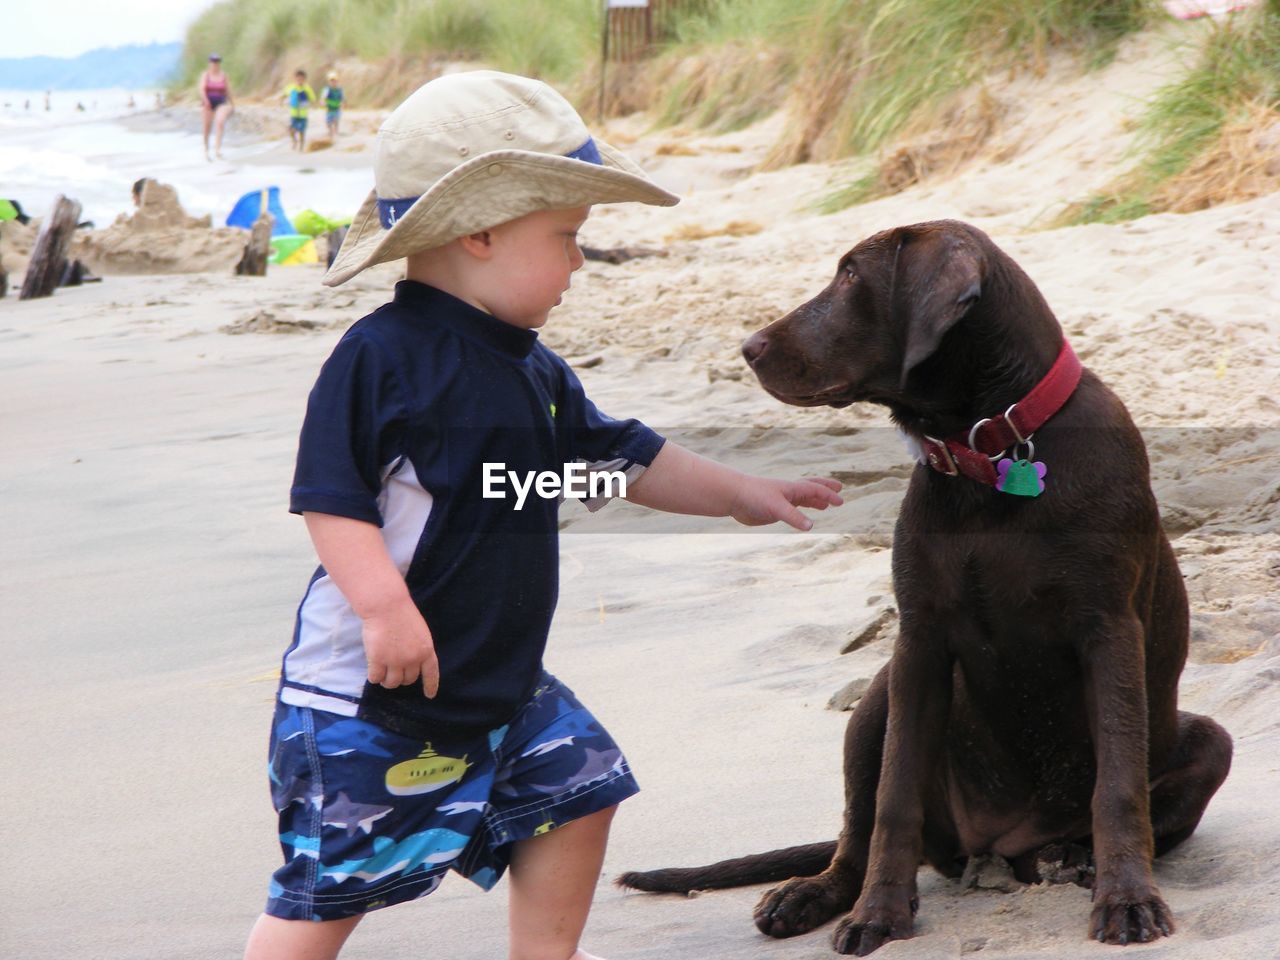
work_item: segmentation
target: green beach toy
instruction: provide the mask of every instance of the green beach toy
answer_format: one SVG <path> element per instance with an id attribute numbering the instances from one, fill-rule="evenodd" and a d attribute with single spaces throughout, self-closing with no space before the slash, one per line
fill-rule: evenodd
<path id="1" fill-rule="evenodd" d="M 271 237 L 270 242 L 271 253 L 268 259 L 271 264 L 292 265 L 318 262 L 319 258 L 312 238 L 304 234 L 282 234 Z"/>
<path id="2" fill-rule="evenodd" d="M 332 231 L 342 226 L 349 226 L 352 218 L 331 219 L 311 209 L 306 209 L 293 216 L 292 221 L 295 230 L 299 233 L 315 237 Z"/>

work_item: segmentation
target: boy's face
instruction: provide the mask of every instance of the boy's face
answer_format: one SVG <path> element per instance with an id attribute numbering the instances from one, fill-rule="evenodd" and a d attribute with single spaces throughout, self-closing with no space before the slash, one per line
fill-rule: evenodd
<path id="1" fill-rule="evenodd" d="M 526 329 L 535 329 L 544 325 L 552 308 L 560 303 L 561 296 L 570 286 L 570 276 L 583 265 L 584 259 L 577 243 L 578 230 L 588 217 L 590 206 L 562 210 L 539 211 L 500 225 L 488 231 L 493 252 L 487 265 L 488 285 L 479 296 L 486 310 L 504 322 Z"/>

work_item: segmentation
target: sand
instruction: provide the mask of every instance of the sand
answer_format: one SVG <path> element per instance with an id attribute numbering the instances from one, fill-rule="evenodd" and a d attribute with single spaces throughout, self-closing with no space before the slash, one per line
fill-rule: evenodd
<path id="1" fill-rule="evenodd" d="M 875 230 L 924 219 L 959 217 L 987 229 L 1039 283 L 1079 353 L 1127 402 L 1151 447 L 1154 485 L 1189 587 L 1195 636 L 1181 704 L 1219 719 L 1236 737 L 1234 769 L 1191 840 L 1156 864 L 1156 878 L 1180 925 L 1175 937 L 1124 953 L 1173 960 L 1275 957 L 1280 939 L 1280 815 L 1274 802 L 1280 758 L 1280 401 L 1280 197 L 1112 226 L 1037 231 L 1047 214 L 1104 182 L 1123 165 L 1136 98 L 1176 67 L 1176 54 L 1161 37 L 1131 45 L 1111 68 L 1080 78 L 1061 65 L 997 91 L 1011 104 L 992 143 L 965 165 L 884 200 L 824 217 L 810 204 L 851 177 L 856 162 L 753 173 L 781 119 L 721 138 L 618 122 L 606 133 L 687 201 L 671 211 L 601 207 L 583 232 L 586 244 L 660 248 L 667 256 L 585 266 L 543 337 L 577 365 L 589 392 L 606 412 L 639 417 L 704 454 L 770 476 L 821 472 L 844 480 L 847 506 L 818 518 L 813 532 L 743 531 L 730 521 L 664 517 L 622 503 L 594 516 L 566 508 L 561 599 L 547 661 L 594 708 L 625 748 L 644 789 L 618 815 L 585 946 L 611 959 L 828 957 L 830 928 L 786 942 L 763 938 L 749 921 L 762 887 L 683 898 L 623 893 L 608 881 L 621 870 L 698 862 L 833 837 L 840 826 L 842 713 L 826 708 L 831 694 L 885 662 L 893 633 L 888 544 L 910 464 L 879 408 L 801 410 L 777 405 L 758 388 L 736 353 L 742 337 L 818 291 L 845 249 Z M 285 511 L 297 430 L 314 373 L 345 325 L 382 301 L 398 272 L 388 265 L 336 291 L 319 286 L 319 267 L 273 268 L 265 279 L 209 274 L 119 275 L 36 302 L 0 301 L 0 425 L 6 679 L 1 787 L 9 867 L 0 883 L 0 957 L 221 958 L 238 955 L 279 856 L 264 769 L 275 671 L 314 560 L 301 523 Z M 924 870 L 916 939 L 886 946 L 879 958 L 1117 956 L 1085 939 L 1089 893 L 1074 887 L 969 892 Z M 371 915 L 350 943 L 348 957 L 426 956 L 476 960 L 505 956 L 505 898 L 452 879 L 426 901 Z M 842 656 L 841 647 L 878 621 L 865 646 Z M 666 241 L 684 226 L 713 236 Z M 722 233 L 734 221 L 758 224 L 758 232 Z"/>

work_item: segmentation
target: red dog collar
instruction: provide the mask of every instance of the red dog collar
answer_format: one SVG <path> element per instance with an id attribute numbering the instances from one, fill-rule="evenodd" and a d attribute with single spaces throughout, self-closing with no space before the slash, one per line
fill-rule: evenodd
<path id="1" fill-rule="evenodd" d="M 999 479 L 994 463 L 1010 448 L 1027 442 L 1035 431 L 1060 409 L 1078 385 L 1083 368 L 1068 342 L 1064 340 L 1058 357 L 1043 379 L 1023 399 L 1012 405 L 1003 414 L 980 420 L 966 434 L 959 434 L 943 440 L 925 436 L 921 441 L 926 461 L 934 470 L 951 476 L 962 475 L 994 487 Z"/>

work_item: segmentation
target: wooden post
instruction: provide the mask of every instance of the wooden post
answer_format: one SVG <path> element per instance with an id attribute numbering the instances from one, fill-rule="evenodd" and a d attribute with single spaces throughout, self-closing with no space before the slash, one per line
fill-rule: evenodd
<path id="1" fill-rule="evenodd" d="M 7 296 L 8 286 L 8 275 L 3 265 L 2 260 L 0 260 L 0 298 Z"/>
<path id="2" fill-rule="evenodd" d="M 52 213 L 41 225 L 19 296 L 20 300 L 50 296 L 61 281 L 67 264 L 66 253 L 80 216 L 81 206 L 79 202 L 59 195 L 55 201 Z"/>
<path id="3" fill-rule="evenodd" d="M 264 210 L 254 223 L 242 257 L 235 269 L 235 275 L 265 276 L 267 272 L 267 265 L 270 254 L 270 242 L 274 218 Z"/>
<path id="4" fill-rule="evenodd" d="M 326 236 L 327 248 L 327 268 L 332 267 L 334 261 L 349 230 L 349 226 L 341 226 L 328 232 Z"/>

